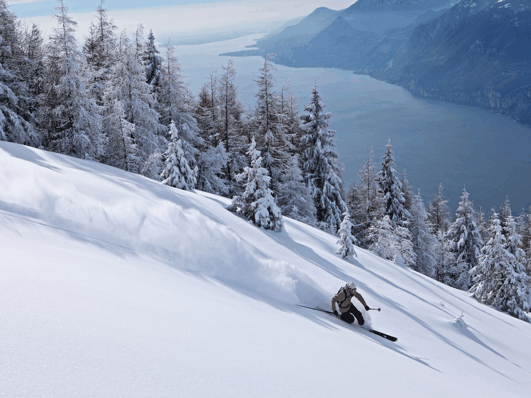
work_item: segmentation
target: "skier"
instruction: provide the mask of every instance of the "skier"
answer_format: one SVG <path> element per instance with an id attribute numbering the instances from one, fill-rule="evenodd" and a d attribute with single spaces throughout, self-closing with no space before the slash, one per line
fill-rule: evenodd
<path id="1" fill-rule="evenodd" d="M 350 324 L 354 323 L 354 316 L 360 325 L 364 325 L 365 321 L 361 313 L 351 302 L 352 297 L 356 297 L 364 307 L 366 311 L 369 311 L 369 307 L 362 296 L 356 290 L 356 286 L 353 282 L 349 282 L 343 287 L 341 287 L 337 294 L 332 298 L 331 302 L 332 310 L 335 315 L 340 317 L 340 319 Z M 341 314 L 340 316 L 336 308 L 336 302 L 338 305 Z"/>

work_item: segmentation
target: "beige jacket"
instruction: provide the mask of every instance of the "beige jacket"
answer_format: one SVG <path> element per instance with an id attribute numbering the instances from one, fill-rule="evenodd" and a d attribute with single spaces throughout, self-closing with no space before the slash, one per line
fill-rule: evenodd
<path id="1" fill-rule="evenodd" d="M 338 292 L 331 300 L 332 311 L 336 311 L 336 307 L 335 304 L 337 303 L 339 307 L 340 312 L 343 313 L 347 312 L 349 310 L 351 303 L 351 299 L 354 297 L 358 299 L 365 308 L 367 305 L 363 297 L 356 291 L 351 291 L 347 286 L 343 286 Z"/>

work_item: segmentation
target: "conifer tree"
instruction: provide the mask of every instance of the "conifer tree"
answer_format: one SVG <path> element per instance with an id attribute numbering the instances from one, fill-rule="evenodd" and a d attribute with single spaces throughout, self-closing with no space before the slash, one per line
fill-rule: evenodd
<path id="1" fill-rule="evenodd" d="M 41 126 L 45 132 L 47 147 L 56 152 L 86 159 L 98 159 L 104 154 L 104 137 L 101 131 L 102 127 L 100 109 L 87 91 L 84 82 L 89 79 L 84 74 L 86 70 L 85 58 L 78 48 L 74 34 L 76 29 L 77 23 L 71 19 L 63 0 L 59 0 L 59 4 L 55 18 L 57 24 L 52 33 L 46 56 L 46 74 L 45 91 L 42 97 L 40 114 Z"/>
<path id="2" fill-rule="evenodd" d="M 108 136 L 115 134 L 109 121 L 112 116 L 113 108 L 116 100 L 121 101 L 126 121 L 134 125 L 134 132 L 133 143 L 137 146 L 139 159 L 142 165 L 141 169 L 145 170 L 144 164 L 152 154 L 165 148 L 167 144 L 163 131 L 164 127 L 159 124 L 159 114 L 154 108 L 155 102 L 150 87 L 146 82 L 144 69 L 135 56 L 135 46 L 131 43 L 125 31 L 120 35 L 120 44 L 116 61 L 113 66 L 110 75 L 110 80 L 105 93 L 105 102 L 106 106 L 105 113 L 106 118 L 105 129 Z M 143 175 L 152 174 L 159 174 L 161 170 L 152 170 Z"/>
<path id="3" fill-rule="evenodd" d="M 220 195 L 226 195 L 228 192 L 226 181 L 223 177 L 224 175 L 223 170 L 228 160 L 228 156 L 225 151 L 224 145 L 220 143 L 217 147 L 209 147 L 201 152 L 197 162 L 198 173 L 197 178 L 197 189 L 203 191 Z"/>
<path id="4" fill-rule="evenodd" d="M 19 69 L 19 77 L 24 81 L 27 86 L 28 94 L 27 101 L 27 105 L 30 116 L 30 123 L 34 126 L 38 125 L 36 118 L 39 102 L 39 97 L 43 92 L 44 76 L 45 72 L 44 53 L 44 41 L 41 30 L 34 22 L 30 27 L 27 26 L 22 32 L 22 50 L 24 58 L 24 66 Z M 35 131 L 38 136 L 40 142 L 40 135 Z M 35 130 L 39 130 L 35 126 Z"/>
<path id="5" fill-rule="evenodd" d="M 279 231 L 283 228 L 283 222 L 281 212 L 277 205 L 269 187 L 270 179 L 268 172 L 261 164 L 262 160 L 260 153 L 256 148 L 256 141 L 253 139 L 249 149 L 248 154 L 251 159 L 251 166 L 245 168 L 243 173 L 239 174 L 237 178 L 245 182 L 245 190 L 241 196 L 234 196 L 232 203 L 232 208 L 259 227 Z"/>
<path id="6" fill-rule="evenodd" d="M 220 127 L 218 128 L 219 134 L 219 140 L 224 146 L 228 159 L 224 172 L 224 176 L 227 181 L 230 196 L 234 195 L 237 190 L 235 176 L 238 173 L 246 166 L 245 149 L 245 141 L 241 135 L 242 125 L 241 127 L 242 120 L 243 108 L 238 98 L 237 89 L 235 82 L 236 72 L 233 59 L 229 59 L 227 66 L 222 68 L 222 73 L 218 81 L 218 98 L 217 102 L 219 105 L 218 120 Z"/>
<path id="7" fill-rule="evenodd" d="M 399 251 L 399 244 L 397 240 L 397 237 L 392 227 L 390 218 L 388 215 L 384 215 L 381 219 L 376 221 L 368 230 L 370 242 L 372 242 L 369 249 L 381 258 L 391 261 L 395 260 Z"/>
<path id="8" fill-rule="evenodd" d="M 162 73 L 161 70 L 163 61 L 159 51 L 156 46 L 155 42 L 155 38 L 151 29 L 147 41 L 145 45 L 144 64 L 145 66 L 146 82 L 154 88 L 159 86 Z"/>
<path id="9" fill-rule="evenodd" d="M 414 194 L 407 178 L 406 171 L 404 168 L 400 176 L 400 181 L 402 185 L 402 191 L 404 199 L 404 207 L 410 214 L 413 203 L 414 199 Z"/>
<path id="10" fill-rule="evenodd" d="M 528 299 L 529 289 L 529 278 L 526 274 L 524 268 L 506 248 L 507 242 L 501 227 L 498 215 L 494 212 L 490 227 L 492 237 L 482 249 L 479 263 L 471 271 L 474 283 L 470 290 L 477 300 L 520 319 L 528 321 L 526 313 L 530 311 Z"/>
<path id="11" fill-rule="evenodd" d="M 437 190 L 434 191 L 432 195 L 432 199 L 428 207 L 427 214 L 428 212 L 428 220 L 435 235 L 441 231 L 445 234 L 450 224 L 449 219 L 450 212 L 447 204 L 448 200 L 444 199 L 444 192 L 443 194 L 444 187 L 442 183 L 440 183 Z"/>
<path id="12" fill-rule="evenodd" d="M 383 158 L 382 169 L 379 173 L 378 182 L 383 196 L 384 206 L 384 214 L 388 215 L 390 219 L 392 227 L 396 229 L 396 226 L 407 226 L 408 220 L 411 216 L 405 207 L 405 200 L 402 189 L 402 183 L 396 176 L 396 170 L 393 168 L 394 164 L 394 159 L 390 139 L 386 146 L 386 153 Z"/>
<path id="13" fill-rule="evenodd" d="M 419 191 L 413 198 L 411 213 L 412 215 L 410 227 L 411 235 L 411 239 L 417 259 L 415 264 L 412 268 L 430 277 L 434 277 L 437 264 L 435 252 L 436 252 L 437 242 L 436 238 L 430 233 L 430 228 L 428 222 L 428 216 L 421 196 Z"/>
<path id="14" fill-rule="evenodd" d="M 368 158 L 364 162 L 362 168 L 358 174 L 359 180 L 353 184 L 347 198 L 347 203 L 353 218 L 357 224 L 354 228 L 355 233 L 362 247 L 367 248 L 373 243 L 368 240 L 369 235 L 368 231 L 374 224 L 376 220 L 382 217 L 382 201 L 379 195 L 378 188 L 378 177 L 374 161 L 374 157 L 372 149 L 370 149 Z"/>
<path id="15" fill-rule="evenodd" d="M 259 71 L 259 77 L 256 81 L 258 88 L 256 109 L 253 118 L 254 136 L 256 140 L 257 149 L 261 152 L 263 159 L 263 164 L 270 174 L 271 180 L 271 187 L 275 195 L 279 193 L 279 188 L 278 184 L 289 160 L 289 149 L 290 145 L 287 139 L 284 128 L 283 117 L 280 111 L 278 100 L 278 96 L 274 89 L 275 85 L 274 72 L 277 70 L 271 61 L 274 55 L 270 54 L 264 59 L 264 65 Z"/>
<path id="16" fill-rule="evenodd" d="M 455 221 L 451 224 L 445 238 L 449 241 L 450 251 L 452 255 L 448 268 L 442 271 L 443 283 L 462 290 L 467 290 L 471 287 L 471 283 L 469 271 L 478 264 L 478 259 L 483 243 L 476 224 L 475 213 L 472 202 L 469 199 L 469 195 L 465 188 L 457 208 L 455 216 Z"/>
<path id="17" fill-rule="evenodd" d="M 342 191 L 341 166 L 339 162 L 333 139 L 335 132 L 328 129 L 330 114 L 322 112 L 326 105 L 322 103 L 316 85 L 312 91 L 312 98 L 305 108 L 306 115 L 301 116 L 301 127 L 304 133 L 302 140 L 304 147 L 302 162 L 303 177 L 313 196 L 316 209 L 316 217 L 319 227 L 332 233 L 336 233 L 341 223 L 341 215 L 348 209 L 341 195 Z"/>
<path id="18" fill-rule="evenodd" d="M 340 246 L 338 253 L 341 258 L 347 259 L 356 254 L 354 247 L 354 244 L 358 242 L 352 234 L 352 229 L 353 225 L 350 220 L 350 216 L 348 211 L 344 213 L 344 217 L 339 229 L 338 233 L 339 237 L 339 241 L 337 242 Z"/>
<path id="19" fill-rule="evenodd" d="M 304 182 L 302 176 L 297 155 L 293 155 L 291 159 L 280 187 L 280 192 L 278 196 L 277 201 L 283 215 L 305 223 L 311 225 L 315 225 L 315 206 L 309 189 Z"/>
<path id="20" fill-rule="evenodd" d="M 106 163 L 132 173 L 139 173 L 140 162 L 138 155 L 138 148 L 134 141 L 135 131 L 135 125 L 127 121 L 123 107 L 122 102 L 116 99 L 107 120 L 109 133 L 107 147 L 108 158 Z"/>
<path id="21" fill-rule="evenodd" d="M 86 57 L 87 63 L 91 70 L 92 74 L 92 80 L 90 90 L 99 107 L 104 105 L 104 94 L 108 83 L 110 71 L 116 56 L 117 39 L 115 32 L 117 28 L 109 17 L 105 5 L 106 0 L 100 0 L 100 3 L 96 10 L 97 16 L 96 22 L 91 23 L 90 27 L 89 36 L 87 37 L 82 50 Z"/>
<path id="22" fill-rule="evenodd" d="M 35 121 L 33 115 L 33 100 L 29 91 L 27 81 L 32 72 L 30 62 L 24 55 L 20 38 L 17 28 L 18 21 L 15 16 L 8 8 L 5 0 L 0 0 L 0 90 L 2 94 L 0 100 L 0 140 L 13 142 L 33 146 L 38 146 L 40 142 L 40 137 L 35 126 Z"/>
<path id="23" fill-rule="evenodd" d="M 161 175 L 162 183 L 182 190 L 193 191 L 196 184 L 197 172 L 197 168 L 193 169 L 190 166 L 183 150 L 183 141 L 179 137 L 178 131 L 174 123 L 170 123 L 170 134 L 171 138 L 167 150 L 164 154 L 165 160 L 165 167 Z"/>

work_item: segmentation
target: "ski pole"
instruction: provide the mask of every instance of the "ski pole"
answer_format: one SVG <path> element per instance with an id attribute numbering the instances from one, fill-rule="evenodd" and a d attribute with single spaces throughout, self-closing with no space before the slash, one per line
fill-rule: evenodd
<path id="1" fill-rule="evenodd" d="M 381 308 L 369 308 L 369 310 L 374 310 L 381 311 Z"/>

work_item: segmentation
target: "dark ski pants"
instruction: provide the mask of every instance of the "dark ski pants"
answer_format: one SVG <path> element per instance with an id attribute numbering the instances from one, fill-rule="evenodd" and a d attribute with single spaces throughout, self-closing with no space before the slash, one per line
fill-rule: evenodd
<path id="1" fill-rule="evenodd" d="M 354 323 L 354 316 L 358 322 L 360 326 L 364 324 L 364 319 L 360 311 L 359 312 L 355 306 L 351 304 L 351 305 L 348 311 L 340 315 L 340 319 L 350 324 Z"/>

